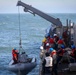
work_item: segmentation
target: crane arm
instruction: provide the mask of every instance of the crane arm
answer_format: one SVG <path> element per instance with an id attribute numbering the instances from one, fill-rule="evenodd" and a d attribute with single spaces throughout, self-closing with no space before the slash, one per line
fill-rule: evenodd
<path id="1" fill-rule="evenodd" d="M 60 20 L 59 19 L 59 18 L 56 19 L 46 14 L 39 10 L 35 8 L 30 5 L 24 3 L 20 1 L 18 1 L 17 6 L 23 6 L 24 7 L 24 11 L 27 12 L 29 12 L 35 15 L 36 14 L 40 16 L 50 22 L 57 26 L 62 26 L 62 24 Z"/>

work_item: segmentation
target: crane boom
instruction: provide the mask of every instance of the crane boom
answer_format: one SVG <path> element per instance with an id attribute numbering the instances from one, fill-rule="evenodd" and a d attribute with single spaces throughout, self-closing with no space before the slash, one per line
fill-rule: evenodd
<path id="1" fill-rule="evenodd" d="M 24 7 L 24 11 L 27 12 L 29 12 L 35 15 L 36 14 L 40 16 L 50 22 L 57 26 L 62 26 L 62 24 L 60 20 L 59 19 L 59 18 L 56 19 L 46 14 L 39 10 L 35 8 L 30 5 L 24 3 L 20 1 L 18 1 L 17 6 L 23 6 Z"/>

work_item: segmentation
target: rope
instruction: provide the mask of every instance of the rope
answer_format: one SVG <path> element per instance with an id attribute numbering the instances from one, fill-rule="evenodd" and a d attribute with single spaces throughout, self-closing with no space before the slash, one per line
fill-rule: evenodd
<path id="1" fill-rule="evenodd" d="M 21 34 L 21 28 L 20 24 L 21 26 L 20 19 L 20 14 L 19 5 L 18 7 L 18 13 L 19 25 L 19 39 L 20 37 L 19 44 L 19 54 L 20 52 L 21 47 L 22 49 L 22 45 Z M 18 70 L 18 75 L 21 75 L 20 68 Z M 19 0 L 17 1 L 22 1 L 20 0 Z"/>
<path id="2" fill-rule="evenodd" d="M 20 52 L 20 48 L 22 48 L 22 44 L 21 35 L 21 28 L 20 24 L 21 26 L 20 19 L 20 14 L 19 5 L 18 7 L 18 13 L 19 25 L 19 35 L 20 39 L 19 44 L 19 54 Z"/>
<path id="3" fill-rule="evenodd" d="M 20 39 L 19 44 L 19 54 L 22 48 L 23 52 L 24 51 L 25 51 L 22 47 L 22 43 L 21 36 L 21 28 L 20 24 L 21 26 L 20 19 L 21 18 L 20 15 L 19 5 L 18 7 L 18 13 L 19 25 L 19 35 Z M 19 0 L 17 1 L 22 1 L 20 0 Z"/>

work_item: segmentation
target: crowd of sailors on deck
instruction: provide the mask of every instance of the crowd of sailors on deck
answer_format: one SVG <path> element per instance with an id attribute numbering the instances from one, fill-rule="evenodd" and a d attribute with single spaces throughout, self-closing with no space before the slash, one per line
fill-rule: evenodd
<path id="1" fill-rule="evenodd" d="M 41 45 L 40 49 L 45 51 L 41 51 L 43 52 L 43 56 L 45 56 L 45 57 L 42 64 L 43 66 L 43 73 L 47 73 L 51 72 L 52 74 L 53 75 L 53 74 L 58 75 L 57 70 L 57 66 L 60 64 L 64 54 L 68 52 L 69 57 L 70 57 L 72 58 L 67 61 L 68 63 L 72 63 L 76 61 L 76 48 L 73 42 L 71 43 L 70 41 L 70 46 L 68 46 L 67 42 L 68 42 L 67 38 L 68 40 L 67 36 L 68 37 L 65 32 L 64 32 L 62 36 L 58 37 L 57 33 L 56 35 L 55 33 L 52 37 L 50 34 L 46 34 L 44 39 L 42 41 L 42 47 Z M 70 48 L 67 48 L 68 47 Z"/>

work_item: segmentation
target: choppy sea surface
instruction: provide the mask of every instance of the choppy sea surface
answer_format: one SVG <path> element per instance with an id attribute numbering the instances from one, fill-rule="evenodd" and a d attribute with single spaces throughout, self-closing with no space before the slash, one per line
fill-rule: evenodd
<path id="1" fill-rule="evenodd" d="M 39 69 L 40 59 L 39 57 L 40 49 L 39 49 L 43 38 L 45 33 L 46 28 L 48 28 L 51 24 L 51 23 L 40 17 L 36 15 L 35 18 L 33 15 L 29 14 L 20 14 L 20 26 L 21 32 L 22 46 L 24 50 L 25 50 L 28 55 L 32 56 L 37 58 L 37 64 L 36 68 L 31 71 L 28 75 L 39 75 Z M 14 73 L 7 70 L 8 65 L 12 58 L 12 53 L 11 55 L 12 48 L 16 48 L 19 49 L 19 42 L 20 38 L 19 33 L 19 21 L 18 14 L 0 14 L 0 75 L 15 75 Z M 66 19 L 68 19 L 75 23 L 76 25 L 76 14 L 47 14 L 55 18 L 60 18 L 61 21 L 63 25 L 66 25 Z"/>

